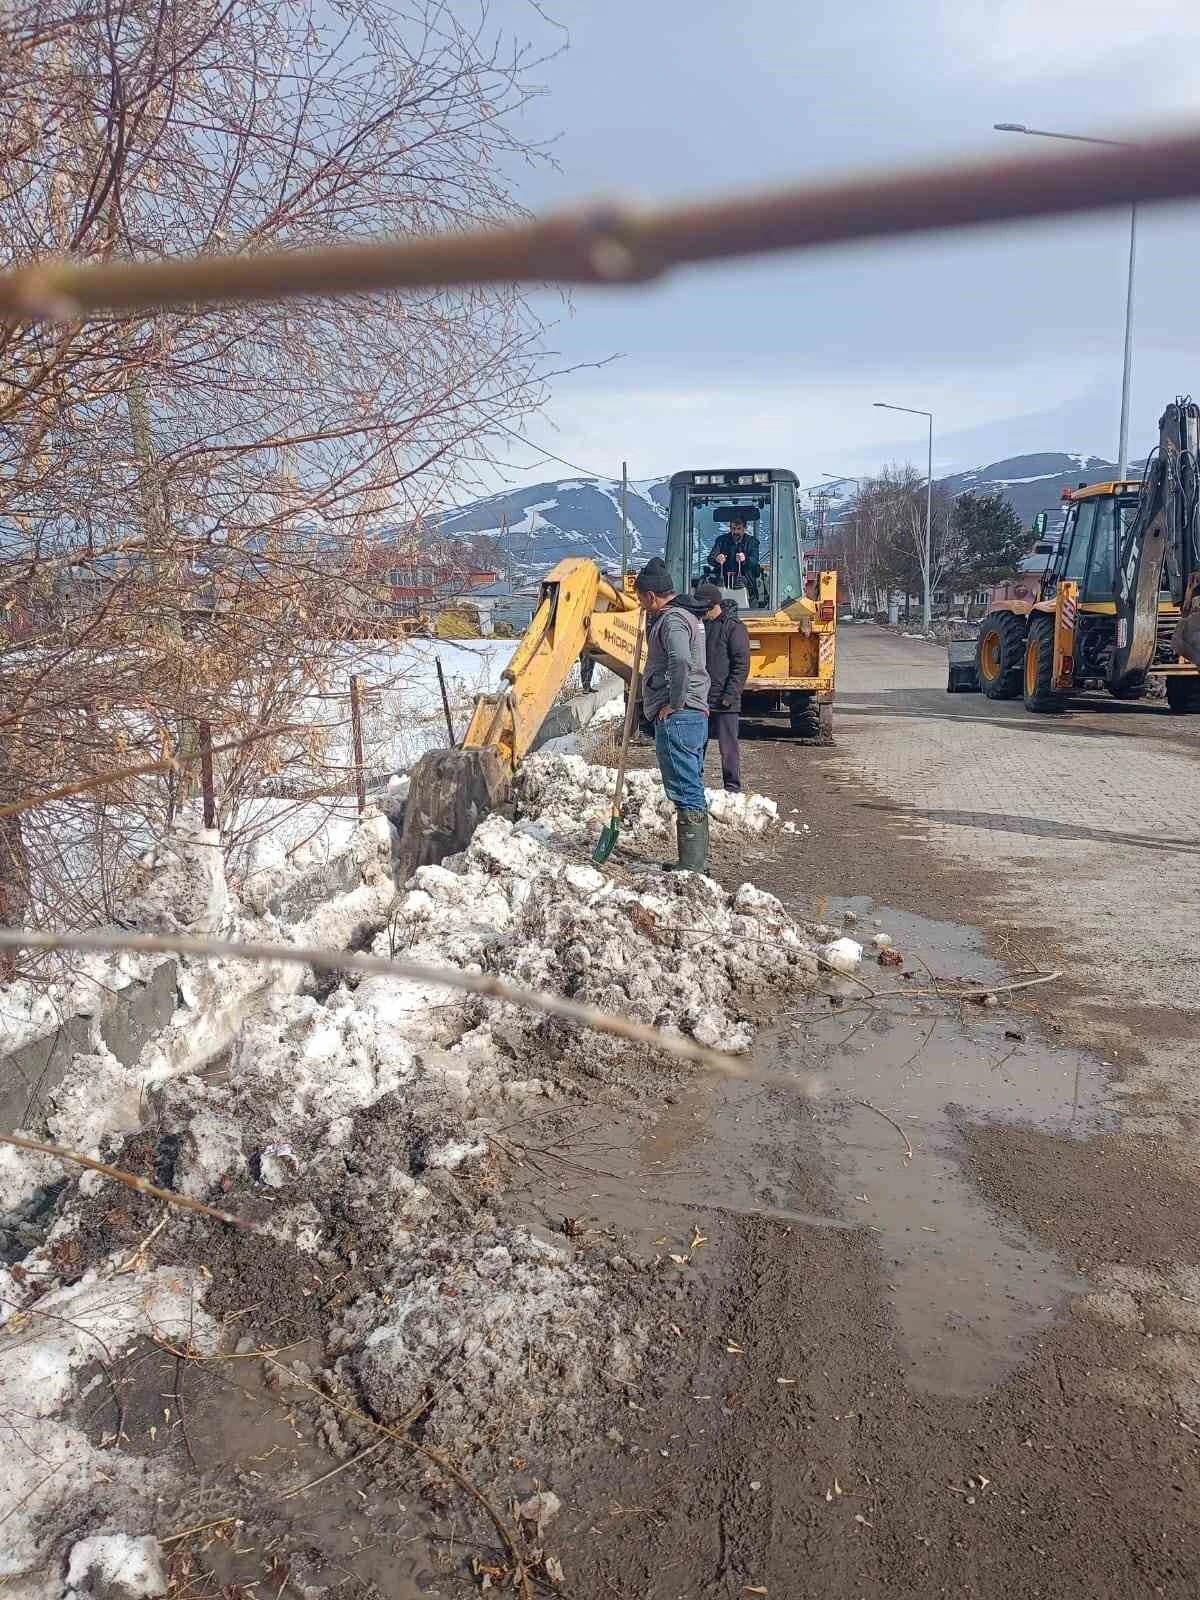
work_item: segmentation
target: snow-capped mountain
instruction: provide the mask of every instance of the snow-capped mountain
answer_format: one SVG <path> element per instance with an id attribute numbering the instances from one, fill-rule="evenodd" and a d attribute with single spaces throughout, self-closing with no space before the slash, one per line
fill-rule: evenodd
<path id="1" fill-rule="evenodd" d="M 542 483 L 487 497 L 445 513 L 438 525 L 443 537 L 486 536 L 499 543 L 510 575 L 518 581 L 539 577 L 565 556 L 583 556 L 594 560 L 606 571 L 620 573 L 622 549 L 620 480 L 575 478 Z M 663 550 L 666 535 L 667 479 L 630 481 L 627 500 L 631 565 L 637 566 Z"/>
<path id="2" fill-rule="evenodd" d="M 1062 490 L 1115 479 L 1117 466 L 1104 458 L 1077 453 L 1048 452 L 1018 456 L 943 477 L 936 482 L 955 496 L 969 491 L 979 495 L 1000 494 L 1009 501 L 1025 526 L 1031 528 L 1035 515 L 1044 509 L 1048 514 L 1049 526 L 1053 530 L 1063 519 Z M 841 479 L 821 486 L 827 497 L 827 520 L 834 525 L 851 509 L 855 492 L 854 479 Z M 1127 475 L 1140 479 L 1144 464 L 1140 461 L 1131 463 Z"/>
<path id="3" fill-rule="evenodd" d="M 1062 512 L 1061 496 L 1062 490 L 1114 479 L 1117 474 L 1117 465 L 1100 457 L 1056 452 L 1024 455 L 947 477 L 941 481 L 954 494 L 970 491 L 979 494 L 999 493 L 1008 499 L 1027 528 L 1040 510 L 1048 511 L 1051 527 L 1059 521 Z M 1144 464 L 1140 461 L 1130 464 L 1127 475 L 1140 479 Z"/>
<path id="4" fill-rule="evenodd" d="M 539 578 L 559 560 L 568 555 L 589 557 L 610 573 L 621 570 L 620 480 L 574 478 L 544 482 L 480 499 L 444 513 L 438 530 L 447 537 L 485 535 L 500 543 L 510 575 L 518 582 Z M 1059 452 L 1023 455 L 948 476 L 938 481 L 952 493 L 1003 494 L 1028 528 L 1040 510 L 1048 511 L 1051 530 L 1062 520 L 1061 490 L 1114 478 L 1116 466 L 1100 457 Z M 664 549 L 669 480 L 660 477 L 629 484 L 630 565 L 637 566 Z M 856 487 L 853 478 L 822 483 L 828 524 L 836 524 L 852 505 Z M 811 520 L 815 510 L 815 487 L 801 490 L 801 502 Z M 1130 475 L 1141 476 L 1142 463 L 1131 464 Z"/>

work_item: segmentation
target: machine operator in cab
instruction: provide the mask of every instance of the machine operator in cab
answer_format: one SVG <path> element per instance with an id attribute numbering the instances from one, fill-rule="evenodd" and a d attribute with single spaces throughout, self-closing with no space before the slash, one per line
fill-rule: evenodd
<path id="1" fill-rule="evenodd" d="M 755 594 L 762 571 L 758 537 L 748 532 L 746 516 L 739 511 L 729 517 L 728 529 L 717 537 L 707 559 L 706 572 L 715 583 L 726 588 L 744 588 L 751 594 Z"/>

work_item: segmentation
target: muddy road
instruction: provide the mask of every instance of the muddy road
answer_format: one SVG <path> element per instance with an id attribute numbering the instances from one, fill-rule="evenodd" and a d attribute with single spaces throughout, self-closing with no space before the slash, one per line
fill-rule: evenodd
<path id="1" fill-rule="evenodd" d="M 837 747 L 799 752 L 766 731 L 744 743 L 746 780 L 809 826 L 718 863 L 724 883 L 750 877 L 799 911 L 893 936 L 903 967 L 863 966 L 864 983 L 836 982 L 764 1022 L 757 1051 L 764 1064 L 816 1067 L 825 1092 L 812 1104 L 743 1084 L 679 1099 L 653 1125 L 563 1135 L 550 1182 L 529 1181 L 529 1202 L 547 1226 L 563 1211 L 583 1211 L 634 1257 L 663 1259 L 676 1276 L 676 1304 L 657 1327 L 644 1384 L 626 1392 L 607 1437 L 555 1479 L 571 1520 L 559 1533 L 572 1593 L 583 1596 L 1186 1595 L 1200 1585 L 1200 1225 L 1187 1060 L 1196 1036 L 1194 947 L 1200 916 L 1187 888 L 1200 835 L 1156 817 L 1168 801 L 1148 784 L 1196 785 L 1197 736 L 1156 709 L 1086 709 L 1031 729 L 1016 709 L 944 694 L 941 652 L 873 630 L 845 630 Z M 1055 966 L 1058 982 L 1000 994 L 996 1007 L 949 997 L 955 979 L 1002 986 Z"/>
<path id="2" fill-rule="evenodd" d="M 1198 734 L 1156 708 L 1077 709 L 1053 721 L 945 693 L 943 656 L 923 643 L 849 627 L 843 635 L 836 747 L 803 750 L 763 729 L 743 743 L 747 786 L 773 796 L 794 831 L 725 835 L 713 872 L 730 890 L 748 880 L 780 897 L 797 918 L 847 930 L 870 950 L 861 969 L 810 988 L 763 987 L 755 1004 L 757 1081 L 708 1081 L 649 1057 L 622 1071 L 568 1034 L 519 1033 L 513 1046 L 519 1076 L 559 1080 L 560 1094 L 481 1101 L 480 1156 L 432 1174 L 421 1152 L 463 1129 L 417 1122 L 405 1093 L 357 1110 L 342 1157 L 313 1134 L 284 1215 L 323 1231 L 316 1257 L 280 1230 L 278 1197 L 244 1174 L 223 1201 L 277 1230 L 268 1238 L 161 1226 L 144 1197 L 97 1195 L 73 1249 L 124 1250 L 201 1273 L 222 1340 L 216 1357 L 159 1335 L 98 1358 L 78 1404 L 89 1441 L 171 1474 L 154 1520 L 176 1596 L 197 1600 L 326 1595 L 355 1600 L 509 1592 L 520 1560 L 532 1594 L 603 1600 L 884 1597 L 1191 1596 L 1200 1588 L 1200 1239 L 1194 1072 L 1200 919 L 1190 887 L 1200 833 L 1169 815 L 1196 785 Z M 402 1402 L 380 1417 L 332 1354 L 331 1333 L 363 1296 L 419 1298 L 431 1337 L 397 1373 Z M 399 1276 L 384 1267 L 398 1227 L 419 1243 L 430 1227 L 388 1188 L 418 1171 L 441 1233 Z M 627 883 L 664 881 L 626 838 L 609 870 Z M 150 1177 L 180 1140 L 148 1131 L 140 1156 Z M 542 1250 L 556 1252 L 545 1313 L 530 1314 Z M 516 1512 L 546 1490 L 562 1502 L 542 1524 Z M 482 1297 L 490 1319 L 478 1338 L 464 1333 Z M 696 961 L 697 995 L 719 983 Z"/>

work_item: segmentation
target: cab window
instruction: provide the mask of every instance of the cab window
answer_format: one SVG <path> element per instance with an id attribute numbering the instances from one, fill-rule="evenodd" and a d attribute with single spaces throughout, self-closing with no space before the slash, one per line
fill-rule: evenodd
<path id="1" fill-rule="evenodd" d="M 1059 573 L 1060 577 L 1082 583 L 1087 567 L 1098 502 L 1094 500 L 1085 500 L 1078 504 L 1064 565 Z"/>
<path id="2" fill-rule="evenodd" d="M 742 493 L 733 498 L 728 490 L 716 495 L 695 494 L 690 497 L 689 522 L 691 557 L 689 586 L 701 581 L 717 582 L 718 586 L 736 588 L 738 576 L 744 576 L 750 609 L 762 609 L 768 602 L 773 537 L 772 500 L 769 492 L 751 496 Z M 732 514 L 739 510 L 744 513 L 746 524 L 746 555 L 753 555 L 753 544 L 757 543 L 758 573 L 746 578 L 746 562 L 736 562 L 736 547 L 724 537 L 729 535 Z M 723 554 L 726 558 L 723 563 L 716 558 Z"/>
<path id="3" fill-rule="evenodd" d="M 1107 499 L 1095 502 L 1097 510 L 1091 546 L 1091 553 L 1081 593 L 1085 599 L 1111 599 L 1115 585 L 1116 544 L 1117 520 L 1121 513 L 1116 501 Z"/>

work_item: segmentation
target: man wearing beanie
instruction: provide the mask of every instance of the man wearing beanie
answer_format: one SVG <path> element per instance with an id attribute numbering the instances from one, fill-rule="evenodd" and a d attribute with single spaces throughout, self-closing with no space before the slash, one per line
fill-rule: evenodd
<path id="1" fill-rule="evenodd" d="M 716 739 L 719 747 L 724 790 L 731 793 L 741 793 L 740 752 L 738 739 L 742 692 L 749 673 L 751 653 L 748 631 L 738 618 L 736 603 L 712 583 L 697 583 L 693 592 L 698 603 L 703 606 L 703 623 L 706 639 L 706 662 L 710 680 L 709 740 Z"/>
<path id="2" fill-rule="evenodd" d="M 656 557 L 642 569 L 634 583 L 640 604 L 647 614 L 648 644 L 642 687 L 643 716 L 654 726 L 656 756 L 666 793 L 677 809 L 678 862 L 667 864 L 667 870 L 707 870 L 709 823 L 703 779 L 703 764 L 708 735 L 709 676 L 706 668 L 705 636 L 698 605 L 678 595 L 664 563 Z"/>

